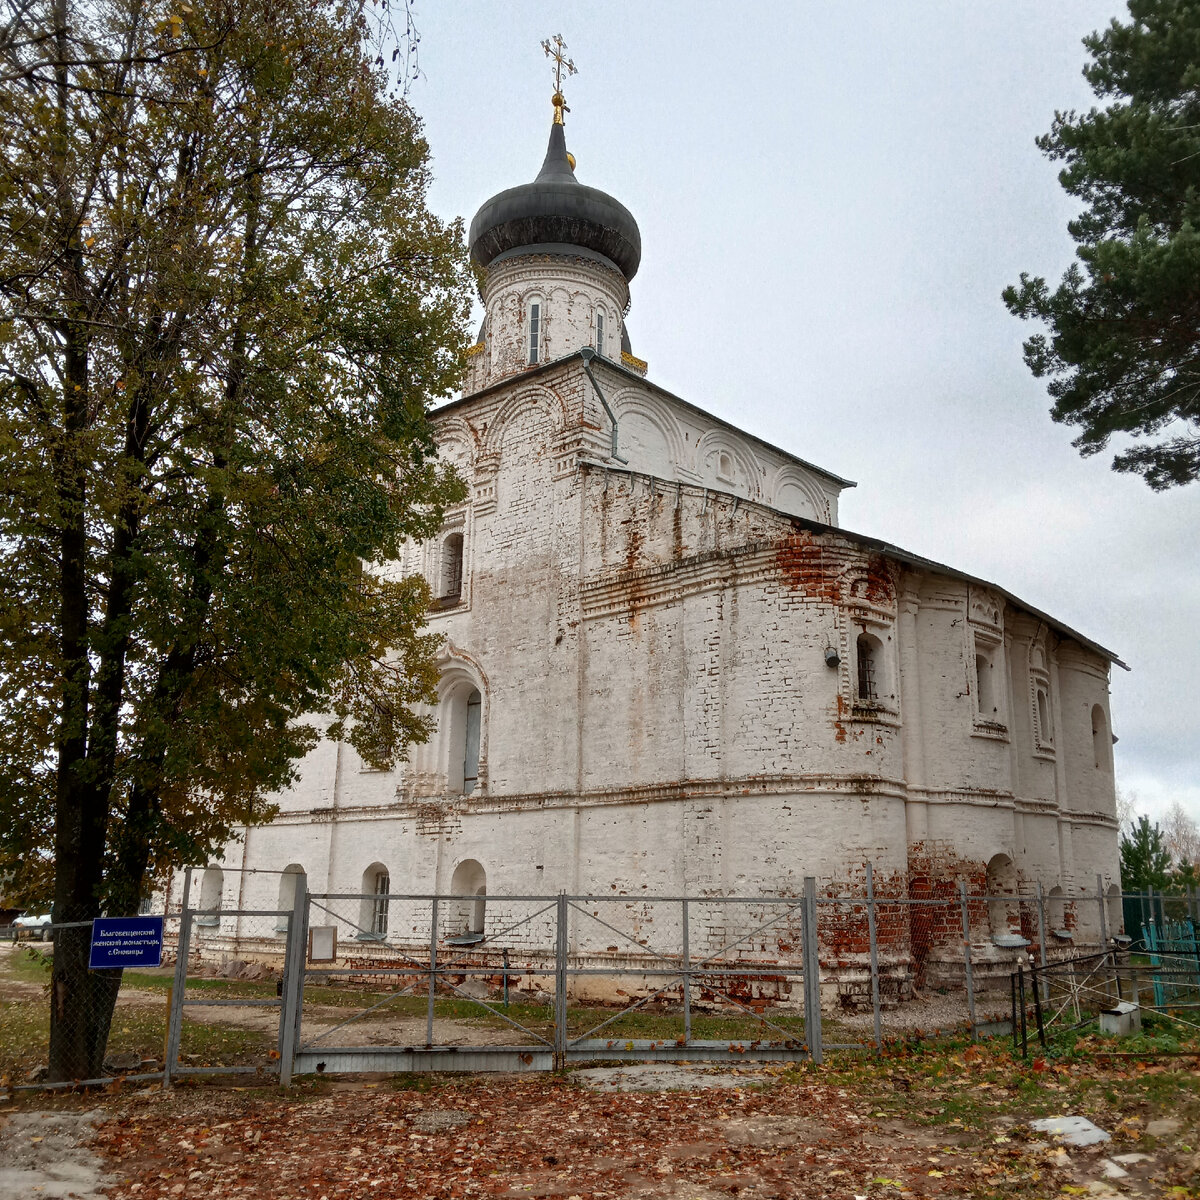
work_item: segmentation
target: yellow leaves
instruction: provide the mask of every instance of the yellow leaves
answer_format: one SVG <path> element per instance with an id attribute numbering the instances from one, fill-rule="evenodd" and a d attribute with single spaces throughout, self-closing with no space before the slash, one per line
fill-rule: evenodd
<path id="1" fill-rule="evenodd" d="M 945 1172 L 937 1169 L 932 1169 L 927 1172 L 928 1177 L 941 1178 L 945 1177 Z"/>

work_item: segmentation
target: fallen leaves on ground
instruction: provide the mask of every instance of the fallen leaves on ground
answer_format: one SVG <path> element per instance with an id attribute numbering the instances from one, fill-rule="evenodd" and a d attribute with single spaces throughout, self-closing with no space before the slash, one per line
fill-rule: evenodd
<path id="1" fill-rule="evenodd" d="M 100 1144 L 112 1160 L 114 1200 L 183 1196 L 270 1197 L 274 1200 L 354 1200 L 367 1197 L 666 1197 L 707 1200 L 718 1197 L 967 1196 L 983 1180 L 999 1183 L 1034 1173 L 1055 1193 L 1053 1164 L 1031 1162 L 1020 1147 L 975 1146 L 975 1136 L 872 1117 L 871 1105 L 847 1090 L 812 1080 L 772 1080 L 770 1088 L 657 1093 L 591 1093 L 563 1079 L 517 1077 L 448 1083 L 431 1091 L 357 1087 L 299 1102 L 293 1097 L 208 1091 L 142 1100 L 100 1131 Z"/>

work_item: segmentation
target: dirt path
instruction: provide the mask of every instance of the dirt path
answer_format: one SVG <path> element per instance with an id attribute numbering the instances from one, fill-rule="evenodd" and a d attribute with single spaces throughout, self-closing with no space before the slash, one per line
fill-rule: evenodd
<path id="1" fill-rule="evenodd" d="M 378 1013 L 355 1019 L 357 1010 L 339 1006 L 304 1004 L 302 1023 L 302 1041 L 306 1044 L 337 1046 L 393 1046 L 424 1045 L 426 1041 L 426 1021 L 424 1017 Z M 528 1045 L 534 1038 L 512 1027 L 496 1027 L 452 1019 L 437 1018 L 434 1023 L 434 1043 L 440 1045 Z M 273 1035 L 278 1027 L 278 1009 L 253 1006 L 188 1004 L 187 1012 L 190 1019 L 210 1024 L 231 1026 Z"/>

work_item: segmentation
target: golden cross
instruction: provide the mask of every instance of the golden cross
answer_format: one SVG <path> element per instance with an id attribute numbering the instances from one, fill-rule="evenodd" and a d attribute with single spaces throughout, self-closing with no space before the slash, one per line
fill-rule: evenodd
<path id="1" fill-rule="evenodd" d="M 561 87 L 564 68 L 568 77 L 578 72 L 572 60 L 566 57 L 564 53 L 567 47 L 560 33 L 552 38 L 543 40 L 542 47 L 546 56 L 554 61 L 555 91 L 552 101 L 555 111 L 554 120 L 555 124 L 563 124 L 563 114 L 569 110 L 565 103 Z"/>

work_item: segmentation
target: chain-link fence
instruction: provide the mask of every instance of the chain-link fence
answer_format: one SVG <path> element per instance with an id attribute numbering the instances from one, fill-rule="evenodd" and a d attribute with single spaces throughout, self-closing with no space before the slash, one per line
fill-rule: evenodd
<path id="1" fill-rule="evenodd" d="M 733 1055 L 819 1059 L 826 1049 L 879 1049 L 890 1039 L 957 1031 L 976 1037 L 1011 1033 L 1042 1002 L 1059 1023 L 1094 1021 L 1103 1005 L 1132 995 L 1146 1010 L 1183 1012 L 1181 1005 L 1200 1004 L 1200 896 L 1123 895 L 1099 881 L 1091 892 L 983 892 L 955 879 L 878 889 L 868 866 L 858 890 L 807 888 L 800 897 L 308 894 L 303 875 L 286 869 L 236 893 L 258 899 L 278 896 L 276 908 L 226 908 L 203 887 L 213 868 L 185 872 L 163 915 L 163 961 L 157 967 L 82 972 L 83 988 L 62 1010 L 60 1040 L 91 1064 L 90 1080 L 239 1072 L 288 1078 L 293 1069 L 539 1069 L 588 1057 L 701 1058 Z M 0 946 L 0 1076 L 12 1087 L 60 1086 L 83 1078 L 57 1069 L 50 1041 L 53 962 L 86 946 L 87 923 L 37 930 Z M 1029 978 L 1019 1009 L 1014 1002 L 1016 972 Z M 79 1044 L 100 1048 L 88 1060 Z"/>
<path id="2" fill-rule="evenodd" d="M 29 933 L 17 932 L 0 946 L 0 1078 L 10 1089 L 62 1087 L 124 1079 L 149 1081 L 163 1077 L 171 999 L 170 965 L 132 970 L 92 970 L 87 965 L 93 922 L 47 924 Z M 164 917 L 164 941 L 177 936 L 179 917 Z"/>

